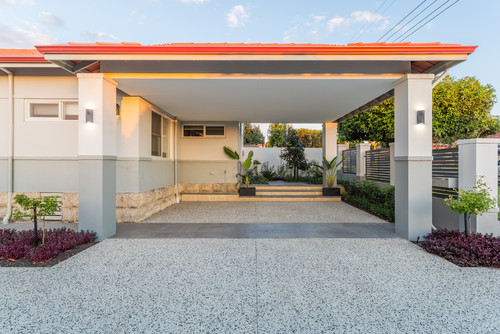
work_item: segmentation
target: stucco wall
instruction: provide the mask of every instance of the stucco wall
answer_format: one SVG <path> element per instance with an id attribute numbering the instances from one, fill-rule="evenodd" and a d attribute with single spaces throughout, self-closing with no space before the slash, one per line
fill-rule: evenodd
<path id="1" fill-rule="evenodd" d="M 223 150 L 223 146 L 227 146 L 234 150 L 238 149 L 239 134 L 237 122 L 218 123 L 208 122 L 179 122 L 178 129 L 178 183 L 231 183 L 236 182 L 237 162 L 227 157 Z M 187 137 L 182 137 L 182 125 L 190 125 L 188 124 L 205 125 L 225 125 L 225 134 L 224 138 L 209 138 Z"/>

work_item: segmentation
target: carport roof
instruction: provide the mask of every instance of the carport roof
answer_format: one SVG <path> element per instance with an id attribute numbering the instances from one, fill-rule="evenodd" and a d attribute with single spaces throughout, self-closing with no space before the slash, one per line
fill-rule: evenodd
<path id="1" fill-rule="evenodd" d="M 138 43 L 71 43 L 39 46 L 35 46 L 42 54 L 61 53 L 161 53 L 166 54 L 170 53 L 181 54 L 301 54 L 423 54 L 471 54 L 477 46 L 465 46 L 458 44 L 426 43 L 357 43 L 345 45 L 319 44 L 280 44 L 276 43 L 270 44 L 253 43 L 249 44 L 245 43 L 172 43 L 149 45 L 142 45 Z"/>

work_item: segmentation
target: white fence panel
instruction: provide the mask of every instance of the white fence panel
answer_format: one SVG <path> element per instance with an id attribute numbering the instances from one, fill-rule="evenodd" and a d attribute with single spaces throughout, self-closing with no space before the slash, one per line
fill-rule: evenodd
<path id="1" fill-rule="evenodd" d="M 283 148 L 273 147 L 244 147 L 242 151 L 243 159 L 245 159 L 249 151 L 254 151 L 254 158 L 262 163 L 267 162 L 271 165 L 278 166 L 285 163 L 279 156 L 282 152 Z M 322 148 L 305 148 L 305 153 L 307 161 L 315 160 L 318 162 L 322 162 Z"/>

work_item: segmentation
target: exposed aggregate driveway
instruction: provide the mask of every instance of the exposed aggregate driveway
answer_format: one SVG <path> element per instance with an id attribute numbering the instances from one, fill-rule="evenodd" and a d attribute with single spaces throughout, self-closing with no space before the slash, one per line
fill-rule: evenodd
<path id="1" fill-rule="evenodd" d="M 500 333 L 500 270 L 467 268 L 463 269 L 425 252 L 415 245 L 399 238 L 208 239 L 109 239 L 51 268 L 0 268 L 0 333 Z"/>

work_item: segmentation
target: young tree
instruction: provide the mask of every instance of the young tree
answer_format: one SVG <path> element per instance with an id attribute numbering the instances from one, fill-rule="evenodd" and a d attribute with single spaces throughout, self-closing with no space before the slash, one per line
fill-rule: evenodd
<path id="1" fill-rule="evenodd" d="M 268 131 L 269 143 L 269 147 L 284 147 L 285 145 L 287 130 L 287 124 L 285 123 L 271 123 L 269 126 Z M 288 130 L 289 129 L 293 128 L 290 126 L 288 126 Z"/>
<path id="2" fill-rule="evenodd" d="M 30 198 L 23 194 L 19 194 L 14 197 L 14 202 L 20 205 L 22 209 L 15 209 L 13 215 L 16 220 L 20 220 L 22 218 L 28 218 L 33 219 L 34 225 L 34 247 L 38 246 L 38 236 L 37 217 L 43 217 L 43 230 L 42 243 L 44 243 L 45 235 L 45 216 L 53 215 L 55 211 L 60 210 L 62 203 L 57 196 L 51 196 L 34 198 Z"/>
<path id="3" fill-rule="evenodd" d="M 295 129 L 289 129 L 288 135 L 286 136 L 285 145 L 286 145 L 282 152 L 280 156 L 286 163 L 289 168 L 293 168 L 294 176 L 294 180 L 297 181 L 298 179 L 298 170 L 305 170 L 307 167 L 307 161 L 305 157 L 304 146 L 299 137 Z"/>
<path id="4" fill-rule="evenodd" d="M 265 140 L 265 138 L 260 129 L 257 125 L 249 123 L 245 123 L 244 126 L 244 135 L 243 142 L 244 140 L 244 145 L 253 145 L 264 144 Z"/>
<path id="5" fill-rule="evenodd" d="M 492 198 L 490 195 L 489 189 L 483 180 L 483 176 L 479 178 L 472 190 L 459 190 L 457 198 L 451 196 L 445 200 L 445 204 L 449 206 L 451 210 L 464 215 L 464 223 L 465 235 L 468 236 L 471 232 L 471 215 L 481 215 L 497 205 L 496 199 Z"/>
<path id="6" fill-rule="evenodd" d="M 500 131 L 500 124 L 498 118 L 489 114 L 496 100 L 495 89 L 490 85 L 481 85 L 475 77 L 466 77 L 459 79 L 448 76 L 433 89 L 433 141 L 437 143 L 452 143 L 459 139 L 487 137 Z M 339 124 L 339 141 L 360 141 L 364 140 L 385 142 L 385 145 L 394 140 L 394 97 L 382 103 L 344 121 Z"/>

